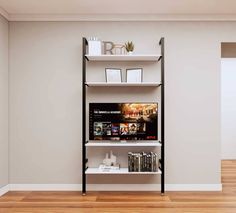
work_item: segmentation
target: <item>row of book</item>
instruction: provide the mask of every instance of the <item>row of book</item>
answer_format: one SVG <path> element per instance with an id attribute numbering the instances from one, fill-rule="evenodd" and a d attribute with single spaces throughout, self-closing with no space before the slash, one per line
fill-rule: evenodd
<path id="1" fill-rule="evenodd" d="M 129 152 L 128 155 L 128 171 L 131 172 L 157 172 L 159 167 L 159 161 L 158 154 L 153 152 L 146 153 L 144 152 L 137 153 Z"/>

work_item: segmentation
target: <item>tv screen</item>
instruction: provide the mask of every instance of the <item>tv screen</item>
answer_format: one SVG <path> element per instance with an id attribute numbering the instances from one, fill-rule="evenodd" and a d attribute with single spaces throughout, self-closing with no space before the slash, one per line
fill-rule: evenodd
<path id="1" fill-rule="evenodd" d="M 92 140 L 158 140 L 158 121 L 157 117 L 158 111 L 158 103 L 89 103 L 89 139 Z"/>

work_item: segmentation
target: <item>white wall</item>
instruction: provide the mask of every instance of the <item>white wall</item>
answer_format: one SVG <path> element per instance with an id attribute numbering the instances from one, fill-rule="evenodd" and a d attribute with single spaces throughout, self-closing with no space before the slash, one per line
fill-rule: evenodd
<path id="1" fill-rule="evenodd" d="M 222 159 L 236 159 L 236 133 L 235 129 L 236 119 L 236 68 L 236 58 L 222 58 L 221 63 L 221 110 L 222 114 L 221 121 L 221 133 L 222 149 L 221 153 L 222 155 Z"/>
<path id="2" fill-rule="evenodd" d="M 97 36 L 104 40 L 110 40 L 118 42 L 133 40 L 136 45 L 136 52 L 145 53 L 159 51 L 157 43 L 160 37 L 165 36 L 166 42 L 166 182 L 172 184 L 220 184 L 220 62 L 220 42 L 224 40 L 236 40 L 236 23 L 192 22 L 36 22 L 10 22 L 10 29 L 10 143 L 10 183 L 81 183 L 81 106 L 82 90 L 81 86 L 82 66 L 81 56 L 82 36 Z M 149 101 L 156 97 L 154 90 L 146 89 L 141 91 L 137 89 L 128 90 L 124 88 L 120 90 L 120 94 L 115 94 L 114 90 L 101 89 L 90 89 L 90 101 Z M 157 183 L 159 179 L 155 176 L 110 176 L 88 177 L 90 183 Z M 91 66 L 89 77 L 96 79 L 104 75 L 103 64 L 97 63 Z M 90 157 L 90 165 L 94 164 L 103 157 L 105 150 L 100 148 L 95 151 L 89 151 Z M 152 79 L 152 73 L 156 72 L 148 66 L 145 73 L 147 79 Z M 93 162 L 91 158 L 94 153 L 98 156 Z M 121 151 L 123 157 L 128 150 Z M 125 64 L 115 64 L 120 67 Z"/>
<path id="3" fill-rule="evenodd" d="M 0 15 L 0 188 L 8 184 L 8 21 L 6 20 Z"/>

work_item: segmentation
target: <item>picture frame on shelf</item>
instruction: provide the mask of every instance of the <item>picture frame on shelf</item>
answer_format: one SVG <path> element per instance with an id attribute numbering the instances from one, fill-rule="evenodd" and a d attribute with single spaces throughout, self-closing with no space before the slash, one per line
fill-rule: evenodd
<path id="1" fill-rule="evenodd" d="M 119 68 L 106 68 L 105 70 L 106 78 L 106 82 L 109 83 L 120 83 L 122 82 L 122 78 L 121 69 Z"/>
<path id="2" fill-rule="evenodd" d="M 126 79 L 127 83 L 141 83 L 143 80 L 143 69 L 141 68 L 133 68 L 129 69 L 126 69 Z"/>

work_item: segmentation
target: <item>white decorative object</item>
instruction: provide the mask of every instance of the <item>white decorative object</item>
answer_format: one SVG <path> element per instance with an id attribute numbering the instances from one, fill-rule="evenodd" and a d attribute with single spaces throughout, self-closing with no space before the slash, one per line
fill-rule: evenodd
<path id="1" fill-rule="evenodd" d="M 107 166 L 103 164 L 102 163 L 99 167 L 99 169 L 104 171 L 109 170 L 119 170 L 120 169 L 119 165 L 113 166 Z"/>
<path id="2" fill-rule="evenodd" d="M 97 37 L 91 37 L 93 38 L 89 38 L 88 41 L 88 51 L 89 55 L 101 55 L 102 51 L 102 47 L 101 42 Z"/>
<path id="3" fill-rule="evenodd" d="M 127 69 L 126 71 L 127 77 L 126 75 L 127 79 L 127 83 L 141 83 L 142 81 L 142 68 L 136 68 L 132 69 Z"/>
<path id="4" fill-rule="evenodd" d="M 115 155 L 114 156 L 112 151 L 111 150 L 110 153 L 110 158 L 108 153 L 106 153 L 105 159 L 103 161 L 103 165 L 108 166 L 113 166 L 117 165 L 116 162 L 117 157 Z"/>
<path id="5" fill-rule="evenodd" d="M 121 69 L 111 68 L 107 68 L 105 69 L 106 73 L 106 81 L 109 83 L 121 83 Z"/>

